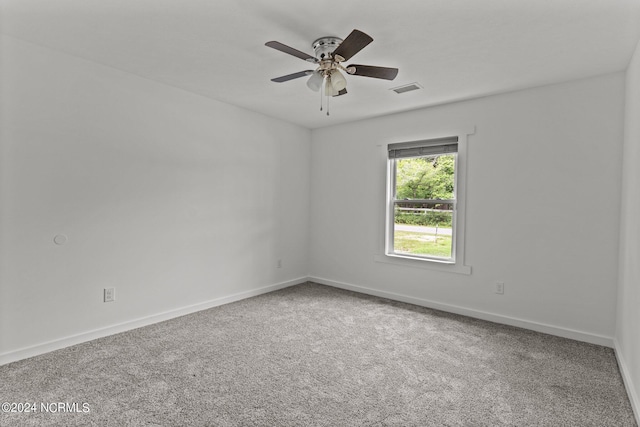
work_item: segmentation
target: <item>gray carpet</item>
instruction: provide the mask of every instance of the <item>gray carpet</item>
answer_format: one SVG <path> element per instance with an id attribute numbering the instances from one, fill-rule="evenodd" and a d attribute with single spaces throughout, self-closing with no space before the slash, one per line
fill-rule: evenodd
<path id="1" fill-rule="evenodd" d="M 78 403 L 77 412 L 37 413 L 0 413 L 0 425 L 184 426 L 636 426 L 612 349 L 308 283 L 35 357 L 0 367 L 0 402 L 59 402 Z"/>

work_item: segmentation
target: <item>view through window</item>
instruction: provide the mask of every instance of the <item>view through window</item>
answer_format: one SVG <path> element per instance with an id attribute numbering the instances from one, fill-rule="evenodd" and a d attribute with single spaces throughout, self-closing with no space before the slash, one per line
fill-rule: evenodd
<path id="1" fill-rule="evenodd" d="M 390 210 L 392 209 L 389 240 L 393 243 L 388 242 L 388 252 L 399 255 L 407 255 L 451 261 L 455 259 L 455 242 L 456 172 L 457 143 L 450 142 L 445 144 L 434 144 L 423 147 L 413 147 L 390 150 L 390 166 L 392 189 Z"/>

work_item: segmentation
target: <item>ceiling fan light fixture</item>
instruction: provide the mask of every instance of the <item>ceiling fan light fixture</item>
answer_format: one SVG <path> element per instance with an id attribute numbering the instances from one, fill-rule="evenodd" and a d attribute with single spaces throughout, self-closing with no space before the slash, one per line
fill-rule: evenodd
<path id="1" fill-rule="evenodd" d="M 318 92 L 322 86 L 324 79 L 321 73 L 317 72 L 313 72 L 313 73 L 307 82 L 307 86 L 312 90 L 316 92 Z"/>
<path id="2" fill-rule="evenodd" d="M 333 88 L 337 92 L 346 88 L 346 84 L 347 84 L 345 77 L 336 69 L 331 72 L 331 84 Z"/>

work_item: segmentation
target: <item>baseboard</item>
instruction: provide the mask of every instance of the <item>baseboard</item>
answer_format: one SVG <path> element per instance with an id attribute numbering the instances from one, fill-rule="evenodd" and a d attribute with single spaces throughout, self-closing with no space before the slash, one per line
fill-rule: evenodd
<path id="1" fill-rule="evenodd" d="M 622 352 L 619 346 L 617 339 L 614 339 L 614 350 L 623 381 L 636 419 L 636 423 L 640 426 L 640 400 L 636 390 L 638 390 L 634 384 L 627 365 L 622 355 Z"/>
<path id="2" fill-rule="evenodd" d="M 575 340 L 604 346 L 613 348 L 613 338 L 581 331 L 564 328 L 517 318 L 472 309 L 438 302 L 406 295 L 373 289 L 361 286 L 331 280 L 323 278 L 310 276 L 307 280 L 325 285 L 361 293 L 426 307 L 488 321 L 517 327 Z"/>
<path id="3" fill-rule="evenodd" d="M 32 346 L 0 354 L 0 366 L 5 364 L 39 355 L 99 338 L 119 333 L 171 319 L 237 301 L 267 293 L 306 282 L 308 277 L 299 278 L 234 294 L 160 313 L 93 330 Z"/>
<path id="4" fill-rule="evenodd" d="M 254 289 L 161 313 L 58 339 L 32 346 L 0 354 L 0 366 L 9 363 L 35 356 L 95 339 L 127 331 L 214 307 L 226 304 L 310 281 L 325 285 L 361 293 L 390 299 L 489 321 L 523 328 L 562 337 L 609 347 L 614 347 L 613 338 L 554 326 L 467 308 L 404 295 L 331 280 L 319 277 L 309 276 Z M 634 403 L 636 411 L 638 405 Z"/>

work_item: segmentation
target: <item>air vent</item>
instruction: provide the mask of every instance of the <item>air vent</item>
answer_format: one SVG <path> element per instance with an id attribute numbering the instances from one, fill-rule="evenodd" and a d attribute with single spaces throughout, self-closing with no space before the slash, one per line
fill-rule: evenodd
<path id="1" fill-rule="evenodd" d="M 416 82 L 390 89 L 398 94 L 400 94 L 411 91 L 422 89 L 422 86 L 417 83 L 414 83 Z"/>

